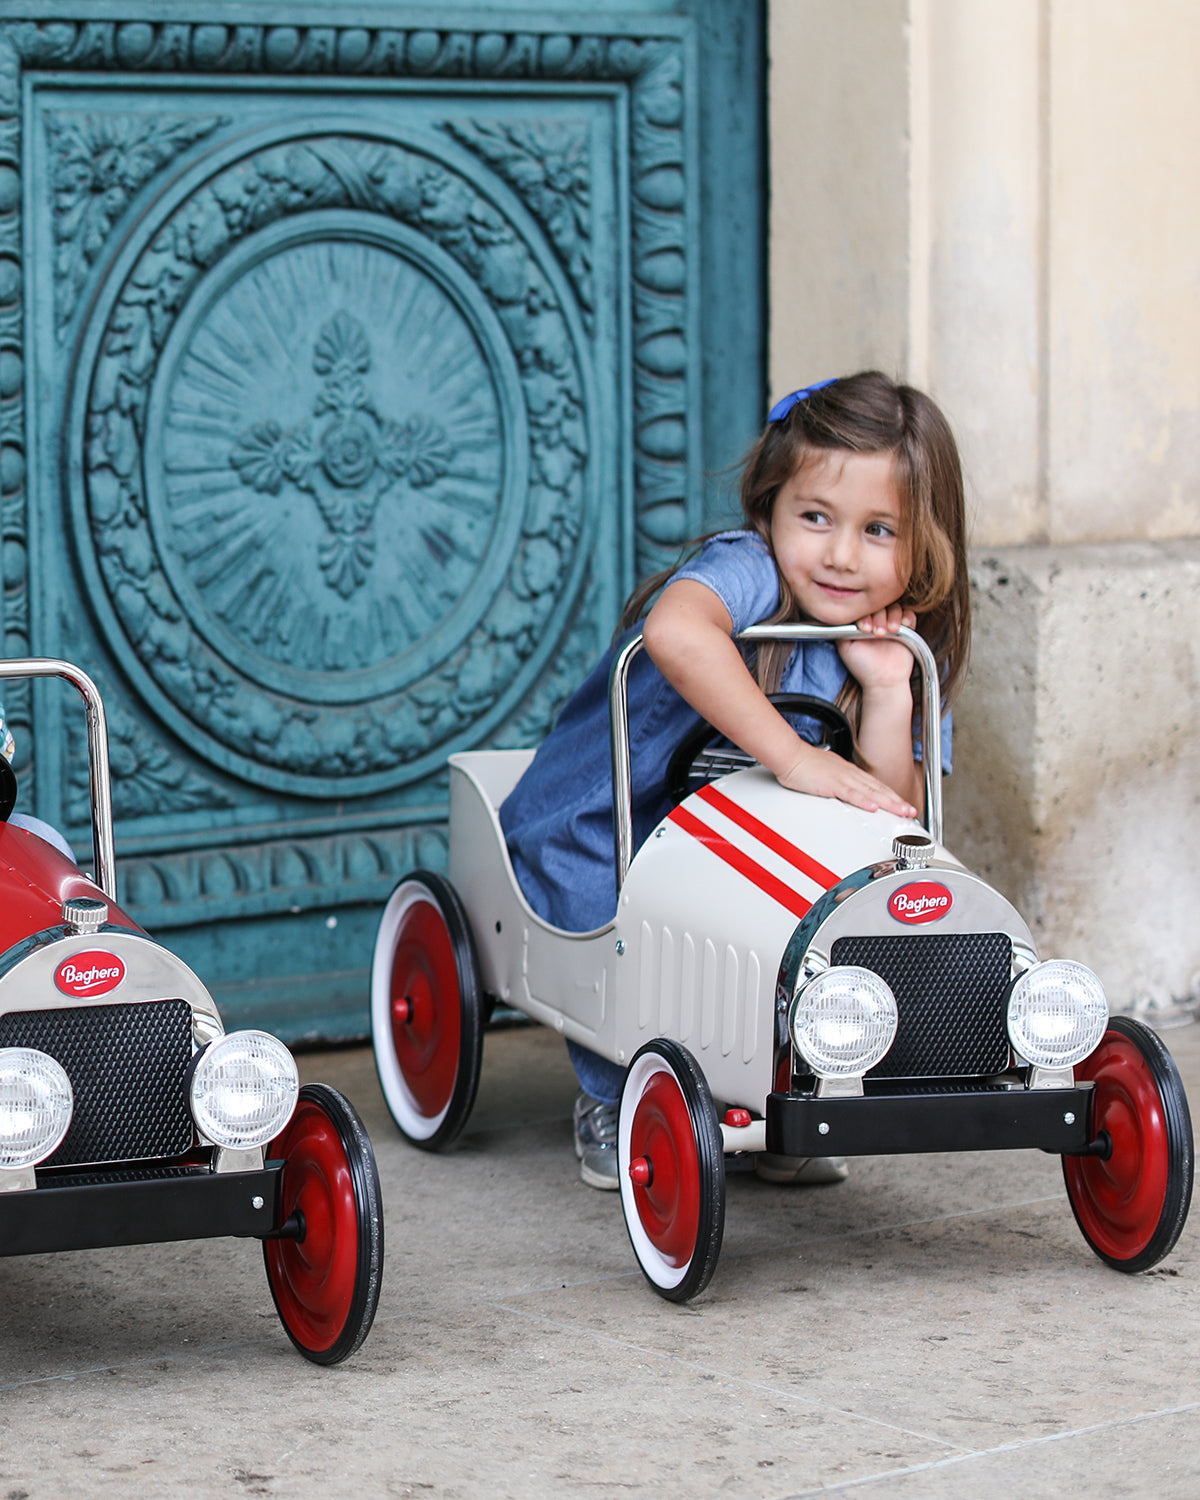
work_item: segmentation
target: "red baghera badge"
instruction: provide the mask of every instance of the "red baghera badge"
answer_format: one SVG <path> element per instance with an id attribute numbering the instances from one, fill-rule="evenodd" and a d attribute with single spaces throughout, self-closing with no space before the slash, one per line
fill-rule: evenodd
<path id="1" fill-rule="evenodd" d="M 906 885 L 893 893 L 888 902 L 889 913 L 897 920 L 910 925 L 926 924 L 939 920 L 949 912 L 953 903 L 952 893 L 941 883 L 930 881 L 922 881 Z"/>
<path id="2" fill-rule="evenodd" d="M 61 992 L 75 998 L 87 998 L 105 995 L 117 987 L 125 976 L 125 966 L 122 960 L 114 954 L 101 950 L 89 950 L 77 954 L 61 963 L 55 972 L 54 981 Z"/>

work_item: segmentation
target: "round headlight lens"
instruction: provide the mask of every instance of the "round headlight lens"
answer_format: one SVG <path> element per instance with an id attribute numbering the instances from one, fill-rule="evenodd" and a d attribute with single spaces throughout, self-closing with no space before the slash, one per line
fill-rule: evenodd
<path id="1" fill-rule="evenodd" d="M 1007 1017 L 1008 1033 L 1017 1055 L 1036 1067 L 1062 1069 L 1073 1067 L 1092 1053 L 1104 1035 L 1108 1019 L 1107 1000 L 1099 980 L 1088 968 L 1072 961 L 1056 960 L 1035 965 L 1018 978 L 1010 995 Z"/>
<path id="2" fill-rule="evenodd" d="M 259 1031 L 237 1031 L 217 1038 L 198 1056 L 190 1083 L 189 1097 L 193 1117 L 202 1136 L 216 1145 L 232 1149 L 250 1149 L 266 1145 L 277 1135 L 294 1112 L 300 1086 L 295 1062 L 286 1046 L 271 1034 Z"/>
<path id="3" fill-rule="evenodd" d="M 57 1060 L 38 1050 L 19 1048 L 0 1048 L 0 1168 L 13 1170 L 35 1166 L 53 1154 L 65 1137 L 73 1115 L 73 1090 L 68 1076 Z"/>
<path id="4" fill-rule="evenodd" d="M 838 966 L 819 973 L 797 993 L 792 1006 L 790 1025 L 794 1045 L 818 1077 L 829 1078 L 862 1075 L 882 1059 L 894 1041 L 898 1019 L 896 1002 L 888 985 L 874 972 L 857 966 Z"/>

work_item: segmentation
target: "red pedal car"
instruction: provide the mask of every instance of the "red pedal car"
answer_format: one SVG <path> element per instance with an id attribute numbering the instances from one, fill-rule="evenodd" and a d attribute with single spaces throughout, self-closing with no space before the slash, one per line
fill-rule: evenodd
<path id="1" fill-rule="evenodd" d="M 383 1257 L 382 1206 L 373 1149 L 353 1106 L 331 1087 L 301 1086 L 291 1052 L 269 1032 L 225 1031 L 212 997 L 189 967 L 150 938 L 116 903 L 106 724 L 100 696 L 88 676 L 64 661 L 0 661 L 0 678 L 63 677 L 83 695 L 87 712 L 96 881 L 37 833 L 8 823 L 18 788 L 9 762 L 0 756 L 0 1256 L 223 1236 L 261 1239 L 268 1282 L 285 1331 L 302 1355 L 318 1364 L 335 1364 L 356 1351 L 371 1327 L 378 1299 Z"/>

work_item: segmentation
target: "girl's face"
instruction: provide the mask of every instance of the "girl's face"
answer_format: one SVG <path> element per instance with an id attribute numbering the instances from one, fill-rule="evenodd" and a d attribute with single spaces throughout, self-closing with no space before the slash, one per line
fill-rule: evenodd
<path id="1" fill-rule="evenodd" d="M 822 449 L 807 460 L 777 491 L 771 518 L 771 538 L 778 569 L 790 586 L 803 612 L 818 624 L 851 624 L 900 600 L 908 581 L 909 567 L 900 538 L 902 505 L 895 481 L 893 455 Z"/>

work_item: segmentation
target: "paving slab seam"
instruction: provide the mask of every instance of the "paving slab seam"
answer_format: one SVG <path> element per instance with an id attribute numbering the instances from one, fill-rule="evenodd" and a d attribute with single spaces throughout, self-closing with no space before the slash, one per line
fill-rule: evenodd
<path id="1" fill-rule="evenodd" d="M 1200 1410 L 1200 1401 L 1121 1418 L 1061 1432 L 1047 1434 L 986 1449 L 964 1451 L 921 1463 L 883 1471 L 828 1485 L 792 1492 L 779 1500 L 804 1500 L 808 1497 L 835 1493 L 882 1481 L 896 1480 L 920 1473 L 944 1469 L 976 1460 L 1029 1450 L 1049 1444 L 1099 1433 L 1108 1433 L 1120 1428 L 1143 1424 Z"/>
<path id="2" fill-rule="evenodd" d="M 685 1370 L 822 1412 L 833 1414 L 924 1442 L 951 1452 L 951 1456 L 971 1456 L 968 1451 L 945 1439 L 875 1417 L 820 1401 L 774 1385 L 758 1381 L 695 1361 L 684 1359 L 578 1325 L 495 1302 L 496 1309 L 526 1320 L 585 1337 L 646 1358 L 669 1363 Z"/>
<path id="3" fill-rule="evenodd" d="M 112 1372 L 133 1370 L 141 1367 L 180 1364 L 190 1360 L 252 1347 L 284 1347 L 279 1338 L 264 1338 L 229 1341 L 182 1351 L 162 1352 L 135 1360 L 110 1362 L 0 1384 L 0 1395 L 29 1387 L 74 1381 Z M 344 1369 L 349 1374 L 354 1367 L 349 1363 Z"/>

